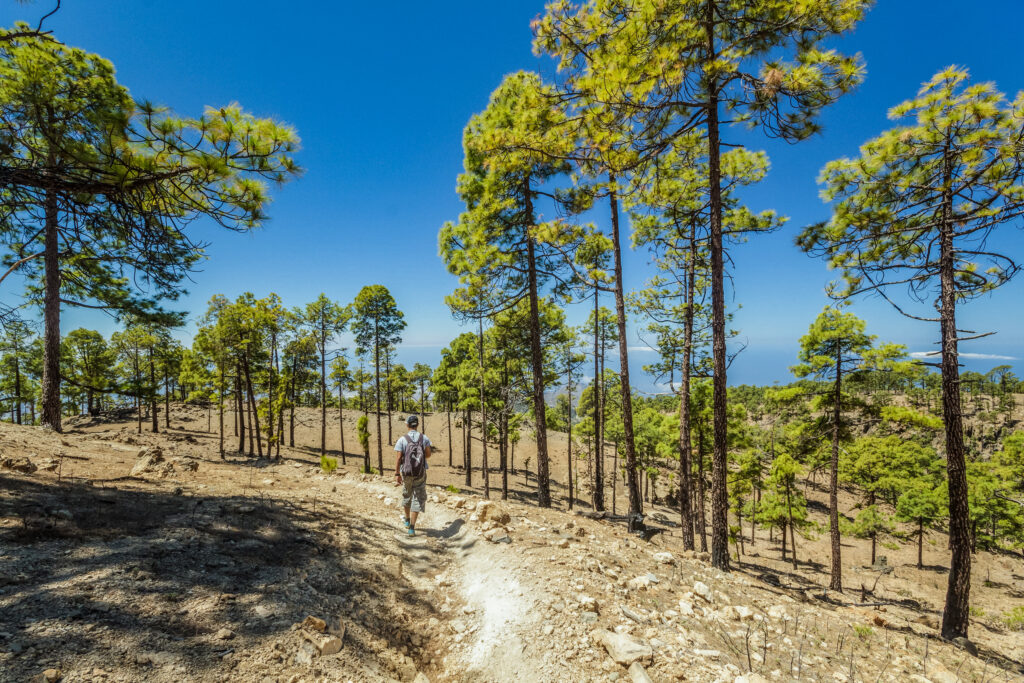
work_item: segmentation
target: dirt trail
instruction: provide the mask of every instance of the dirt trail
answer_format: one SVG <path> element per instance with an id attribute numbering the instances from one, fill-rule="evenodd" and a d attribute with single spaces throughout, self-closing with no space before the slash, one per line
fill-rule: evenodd
<path id="1" fill-rule="evenodd" d="M 395 538 L 402 559 L 403 575 L 424 591 L 436 585 L 451 587 L 458 605 L 442 604 L 439 611 L 449 618 L 448 625 L 455 633 L 445 667 L 451 672 L 461 672 L 461 680 L 500 681 L 543 680 L 545 664 L 533 660 L 525 642 L 538 628 L 538 616 L 527 588 L 529 580 L 515 561 L 514 550 L 509 544 L 492 544 L 466 522 L 472 514 L 458 514 L 437 502 L 428 503 L 427 512 L 420 516 L 417 536 L 408 538 L 401 529 L 400 492 L 395 486 L 345 479 L 345 492 L 356 490 L 365 494 L 364 503 L 370 507 L 379 506 L 383 517 L 393 519 L 396 529 Z"/>

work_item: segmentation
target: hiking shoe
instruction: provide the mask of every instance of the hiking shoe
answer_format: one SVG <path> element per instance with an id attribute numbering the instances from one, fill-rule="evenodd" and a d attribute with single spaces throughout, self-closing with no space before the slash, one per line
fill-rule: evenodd
<path id="1" fill-rule="evenodd" d="M 414 536 L 416 535 L 415 528 L 411 526 L 408 527 L 407 535 L 410 536 Z"/>
<path id="2" fill-rule="evenodd" d="M 403 521 L 404 525 L 407 529 L 411 527 L 411 523 L 409 519 L 403 517 Z"/>

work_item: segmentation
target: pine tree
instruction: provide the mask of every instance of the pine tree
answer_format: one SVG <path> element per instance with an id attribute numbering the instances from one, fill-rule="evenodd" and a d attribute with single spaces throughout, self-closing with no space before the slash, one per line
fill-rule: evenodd
<path id="1" fill-rule="evenodd" d="M 510 307 L 525 299 L 530 307 L 529 325 L 533 391 L 532 396 L 537 438 L 538 502 L 543 508 L 551 505 L 545 411 L 545 390 L 540 321 L 541 290 L 563 263 L 558 250 L 546 237 L 560 234 L 554 223 L 539 224 L 536 204 L 541 196 L 551 194 L 542 190 L 545 182 L 569 170 L 559 151 L 572 148 L 563 128 L 564 115 L 553 99 L 554 92 L 535 74 L 520 72 L 507 76 L 492 94 L 486 110 L 472 117 L 464 132 L 465 172 L 459 177 L 458 192 L 467 208 L 456 223 L 447 223 L 440 232 L 440 252 L 450 271 L 464 279 L 488 283 L 489 290 L 498 295 L 487 302 L 493 312 Z"/>
<path id="2" fill-rule="evenodd" d="M 315 341 L 320 358 L 320 401 L 321 415 L 320 456 L 326 455 L 326 431 L 327 385 L 328 376 L 327 369 L 328 346 L 346 327 L 351 316 L 350 310 L 328 299 L 322 292 L 317 299 L 306 306 L 302 313 L 302 319 Z"/>
<path id="3" fill-rule="evenodd" d="M 838 503 L 840 441 L 848 438 L 847 413 L 868 407 L 860 397 L 850 394 L 846 385 L 872 367 L 889 366 L 905 358 L 905 347 L 890 344 L 875 348 L 875 336 L 865 334 L 865 322 L 852 314 L 833 307 L 826 307 L 813 322 L 807 334 L 800 339 L 799 365 L 790 369 L 799 378 L 812 377 L 826 386 L 817 392 L 810 409 L 821 414 L 820 424 L 831 434 L 831 448 L 829 488 L 829 515 L 831 549 L 830 590 L 842 591 L 841 536 Z"/>
<path id="4" fill-rule="evenodd" d="M 377 434 L 377 458 L 379 471 L 383 473 L 383 454 L 381 424 L 381 383 L 382 355 L 389 348 L 401 341 L 401 332 L 405 327 L 404 315 L 398 309 L 394 299 L 384 285 L 367 285 L 361 289 L 352 305 L 352 316 L 351 327 L 358 347 L 368 354 L 372 348 L 374 372 L 374 388 Z"/>
<path id="5" fill-rule="evenodd" d="M 858 61 L 820 48 L 821 40 L 851 30 L 870 4 L 869 0 L 760 0 L 738 3 L 728 0 L 626 0 L 609 12 L 599 0 L 576 5 L 566 0 L 549 3 L 546 16 L 534 23 L 535 48 L 556 56 L 565 77 L 566 98 L 584 102 L 593 111 L 589 135 L 607 158 L 614 151 L 633 166 L 658 155 L 680 136 L 698 129 L 706 142 L 709 177 L 710 274 L 714 368 L 714 422 L 712 562 L 716 568 L 729 569 L 726 484 L 727 434 L 726 322 L 724 295 L 722 128 L 731 121 L 721 119 L 723 108 L 733 119 L 759 123 L 768 134 L 799 141 L 815 132 L 815 114 L 860 80 Z M 779 59 L 787 51 L 794 52 L 791 63 Z"/>
<path id="6" fill-rule="evenodd" d="M 1019 153 L 1024 97 L 1011 105 L 992 84 L 971 85 L 966 71 L 952 67 L 936 74 L 915 97 L 891 109 L 889 117 L 902 123 L 863 145 L 859 158 L 835 160 L 824 169 L 825 198 L 834 202 L 831 221 L 806 229 L 797 241 L 803 249 L 823 256 L 842 273 L 846 283 L 831 290 L 839 298 L 877 291 L 899 311 L 913 318 L 939 323 L 941 342 L 942 405 L 948 477 L 951 562 L 941 634 L 947 638 L 968 636 L 971 557 L 970 518 L 958 364 L 959 343 L 972 337 L 962 337 L 956 321 L 957 304 L 990 292 L 1011 278 L 1019 266 L 1011 255 L 992 250 L 990 235 L 1010 221 L 1019 221 L 1024 208 L 1024 157 Z M 890 295 L 893 289 L 908 288 L 917 302 L 932 292 L 938 319 L 916 314 Z"/>
<path id="7" fill-rule="evenodd" d="M 236 106 L 208 110 L 201 118 L 176 117 L 165 109 L 134 101 L 115 79 L 112 64 L 94 55 L 63 45 L 46 35 L 0 40 L 0 114 L 11 132 L 0 158 L 0 173 L 8 190 L 6 240 L 13 254 L 7 264 L 28 276 L 30 297 L 44 308 L 44 362 L 42 384 L 42 423 L 60 431 L 60 316 L 62 305 L 85 305 L 136 314 L 160 313 L 158 301 L 178 296 L 182 280 L 201 256 L 201 247 L 186 236 L 186 225 L 203 215 L 234 229 L 248 230 L 261 224 L 269 197 L 262 180 L 282 182 L 297 171 L 290 157 L 298 142 L 293 130 L 268 120 L 254 119 Z M 145 284 L 144 295 L 133 283 Z"/>

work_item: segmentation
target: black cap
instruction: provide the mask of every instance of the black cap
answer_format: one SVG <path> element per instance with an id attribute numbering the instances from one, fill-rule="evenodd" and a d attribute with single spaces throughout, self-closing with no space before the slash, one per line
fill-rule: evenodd
<path id="1" fill-rule="evenodd" d="M 418 425 L 418 417 L 415 415 L 409 415 L 406 420 L 407 426 L 414 427 Z"/>

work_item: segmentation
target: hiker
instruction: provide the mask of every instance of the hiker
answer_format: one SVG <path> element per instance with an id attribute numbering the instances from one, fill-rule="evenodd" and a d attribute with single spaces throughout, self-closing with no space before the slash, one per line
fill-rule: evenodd
<path id="1" fill-rule="evenodd" d="M 424 511 L 427 498 L 426 489 L 426 478 L 427 460 L 431 455 L 431 441 L 417 430 L 419 418 L 415 415 L 410 415 L 406 421 L 410 431 L 396 442 L 394 449 L 398 454 L 396 462 L 396 485 L 403 485 L 402 503 L 404 510 L 404 520 L 409 536 L 415 536 L 415 527 L 418 515 Z"/>

